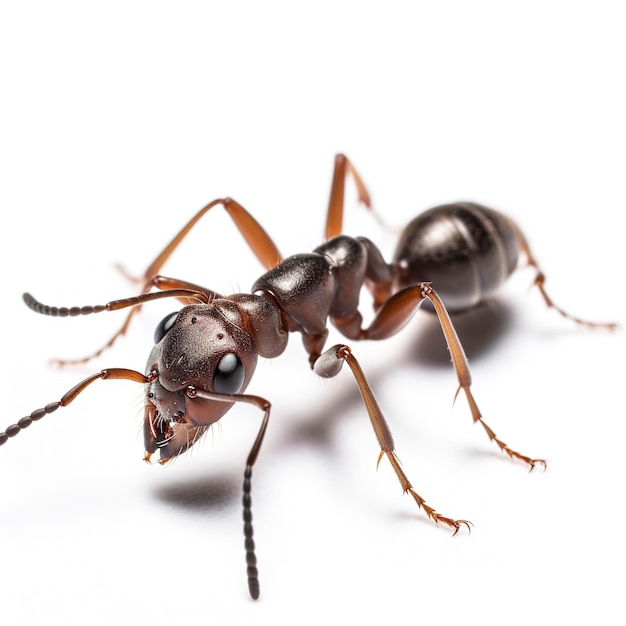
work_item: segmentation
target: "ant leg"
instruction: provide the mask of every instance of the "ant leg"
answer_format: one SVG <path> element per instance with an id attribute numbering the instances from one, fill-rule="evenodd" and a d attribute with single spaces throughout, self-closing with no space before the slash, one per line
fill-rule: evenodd
<path id="1" fill-rule="evenodd" d="M 527 264 L 536 270 L 536 274 L 533 285 L 537 286 L 546 305 L 557 312 L 563 317 L 572 321 L 582 326 L 593 328 L 605 328 L 609 330 L 614 330 L 618 327 L 618 323 L 601 323 L 584 320 L 571 315 L 556 305 L 547 293 L 544 286 L 546 278 L 537 261 L 531 251 L 528 241 L 517 225 L 511 221 L 517 236 L 520 247 L 522 252 L 526 258 Z"/>
<path id="2" fill-rule="evenodd" d="M 219 198 L 206 205 L 192 217 L 148 267 L 145 271 L 143 277 L 136 282 L 145 282 L 148 288 L 151 280 L 158 274 L 165 263 L 190 231 L 205 214 L 216 205 L 222 205 L 231 218 L 251 249 L 265 268 L 270 269 L 282 261 L 282 257 L 278 249 L 270 237 L 260 224 L 237 202 L 230 198 Z"/>
<path id="3" fill-rule="evenodd" d="M 105 344 L 87 356 L 69 359 L 62 359 L 58 358 L 52 359 L 50 362 L 54 365 L 62 367 L 65 366 L 74 366 L 84 364 L 98 357 L 104 352 L 113 346 L 117 339 L 125 335 L 130 325 L 132 319 L 140 310 L 142 306 L 138 305 L 130 310 L 125 319 L 123 324 Z"/>
<path id="4" fill-rule="evenodd" d="M 470 523 L 465 520 L 456 520 L 437 513 L 435 509 L 426 504 L 425 499 L 416 492 L 402 468 L 396 453 L 393 439 L 390 429 L 361 368 L 357 360 L 348 346 L 340 344 L 333 347 L 322 354 L 315 363 L 315 372 L 322 377 L 331 377 L 337 375 L 344 361 L 348 364 L 355 378 L 381 449 L 377 464 L 381 461 L 383 455 L 387 457 L 393 468 L 400 482 L 403 492 L 411 495 L 419 507 L 423 509 L 427 516 L 437 524 L 441 523 L 453 529 L 455 535 L 463 525 L 470 529 Z"/>
<path id="5" fill-rule="evenodd" d="M 604 328 L 612 331 L 618 328 L 618 323 L 606 323 L 592 322 L 578 318 L 569 314 L 554 303 L 547 293 L 544 287 L 545 280 L 545 276 L 535 263 L 530 263 L 537 271 L 534 281 L 534 283 L 539 290 L 547 306 L 553 309 L 562 316 L 582 326 L 593 328 Z"/>
<path id="6" fill-rule="evenodd" d="M 372 339 L 376 340 L 388 338 L 398 332 L 411 318 L 424 299 L 430 300 L 434 307 L 450 352 L 453 366 L 455 370 L 459 385 L 455 398 L 461 389 L 464 391 L 472 414 L 473 421 L 481 424 L 491 441 L 495 442 L 502 451 L 512 458 L 517 459 L 529 465 L 531 471 L 537 464 L 546 467 L 546 460 L 532 458 L 515 451 L 496 436 L 494 432 L 484 421 L 471 391 L 471 376 L 467 359 L 448 313 L 440 298 L 428 283 L 421 283 L 412 287 L 403 289 L 388 299 L 378 311 L 369 328 L 361 330 L 358 339 Z"/>
<path id="7" fill-rule="evenodd" d="M 547 293 L 544 286 L 545 280 L 545 276 L 533 258 L 529 256 L 528 258 L 528 262 L 537 272 L 534 281 L 534 283 L 539 290 L 548 308 L 552 308 L 562 316 L 582 326 L 593 328 L 605 328 L 609 330 L 614 330 L 618 327 L 618 323 L 605 323 L 593 322 L 581 319 L 571 315 L 555 304 Z"/>
<path id="8" fill-rule="evenodd" d="M 157 282 L 163 278 L 158 276 L 158 272 L 194 226 L 210 209 L 219 204 L 223 206 L 250 247 L 265 268 L 270 269 L 282 261 L 282 257 L 273 241 L 259 223 L 237 202 L 229 198 L 225 198 L 212 201 L 195 214 L 146 269 L 142 278 L 133 278 L 121 267 L 117 266 L 127 278 L 134 282 L 143 283 L 142 294 L 148 293 L 153 287 L 162 288 Z M 55 360 L 58 365 L 73 365 L 85 363 L 99 355 L 114 344 L 117 339 L 126 333 L 133 317 L 139 311 L 139 307 L 129 312 L 122 326 L 105 345 L 87 357 L 69 360 Z M 198 286 L 180 281 L 176 281 L 177 286 L 186 285 L 193 289 Z M 203 287 L 200 291 L 207 292 Z"/>
<path id="9" fill-rule="evenodd" d="M 336 154 L 335 161 L 325 229 L 325 239 L 327 240 L 342 233 L 343 225 L 343 214 L 345 190 L 345 181 L 348 174 L 351 175 L 357 188 L 358 198 L 368 209 L 371 209 L 371 201 L 370 196 L 363 182 L 355 168 L 345 155 L 341 154 Z"/>

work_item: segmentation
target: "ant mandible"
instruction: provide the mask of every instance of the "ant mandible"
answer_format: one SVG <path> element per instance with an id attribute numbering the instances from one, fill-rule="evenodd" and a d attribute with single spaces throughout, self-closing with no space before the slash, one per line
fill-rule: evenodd
<path id="1" fill-rule="evenodd" d="M 471 378 L 467 360 L 448 312 L 462 312 L 488 300 L 523 260 L 537 271 L 534 281 L 548 307 L 584 326 L 613 329 L 616 324 L 597 324 L 574 318 L 554 304 L 544 289 L 545 279 L 522 232 L 509 217 L 475 203 L 463 202 L 436 207 L 417 216 L 402 232 L 392 263 L 387 263 L 378 248 L 367 238 L 342 235 L 345 178 L 350 176 L 355 183 L 360 202 L 371 208 L 370 196 L 357 171 L 343 154 L 336 157 L 326 221 L 325 242 L 311 253 L 294 255 L 284 259 L 267 233 L 243 207 L 231 198 L 217 199 L 202 208 L 171 241 L 144 272 L 142 294 L 102 305 L 67 308 L 47 306 L 25 293 L 24 302 L 37 313 L 61 317 L 130 309 L 123 326 L 100 351 L 75 363 L 89 361 L 125 333 L 132 318 L 147 301 L 173 297 L 189 305 L 165 317 L 157 327 L 146 373 L 124 368 L 105 369 L 81 381 L 58 400 L 34 411 L 0 434 L 0 445 L 44 416 L 70 404 L 96 380 L 124 379 L 145 385 L 144 434 L 147 462 L 157 451 L 162 464 L 186 451 L 237 402 L 250 403 L 263 412 L 261 425 L 246 462 L 243 490 L 243 514 L 248 583 L 251 596 L 258 599 L 259 587 L 251 514 L 251 474 L 267 428 L 271 404 L 262 397 L 244 393 L 253 375 L 258 357 L 275 358 L 285 350 L 290 332 L 300 332 L 312 369 L 321 377 L 336 377 L 345 362 L 354 376 L 380 446 L 379 462 L 385 455 L 395 471 L 404 492 L 408 492 L 431 520 L 449 526 L 456 534 L 462 526 L 469 528 L 469 521 L 442 516 L 417 493 L 399 463 L 390 429 L 351 347 L 342 343 L 325 350 L 329 321 L 349 340 L 385 340 L 402 329 L 425 300 L 433 305 L 447 343 L 460 390 L 464 391 L 474 422 L 480 423 L 489 437 L 505 454 L 533 468 L 547 462 L 520 453 L 503 442 L 485 422 L 471 391 Z M 221 204 L 266 270 L 249 292 L 224 296 L 196 284 L 159 275 L 164 264 L 193 227 L 206 213 Z M 366 329 L 358 308 L 360 292 L 364 285 L 371 293 L 376 314 Z"/>

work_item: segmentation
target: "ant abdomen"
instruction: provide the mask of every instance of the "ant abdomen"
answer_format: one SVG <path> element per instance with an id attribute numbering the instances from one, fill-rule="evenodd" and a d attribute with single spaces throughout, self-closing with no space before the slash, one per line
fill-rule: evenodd
<path id="1" fill-rule="evenodd" d="M 432 282 L 449 312 L 461 312 L 488 300 L 517 267 L 520 250 L 519 230 L 511 220 L 501 213 L 472 202 L 460 202 L 435 207 L 420 214 L 407 225 L 401 235 L 394 257 L 397 272 L 398 288 L 403 288 L 424 281 Z"/>

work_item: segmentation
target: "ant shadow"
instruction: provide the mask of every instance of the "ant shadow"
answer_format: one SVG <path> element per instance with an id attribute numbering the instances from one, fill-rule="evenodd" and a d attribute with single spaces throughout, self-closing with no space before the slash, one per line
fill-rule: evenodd
<path id="1" fill-rule="evenodd" d="M 231 508 L 241 497 L 241 489 L 242 477 L 227 472 L 213 473 L 209 475 L 203 475 L 189 479 L 181 480 L 165 485 L 161 484 L 152 491 L 158 500 L 191 513 L 203 514 L 212 511 L 223 511 Z"/>
<path id="2" fill-rule="evenodd" d="M 296 401 L 287 410 L 292 414 L 290 419 L 281 420 L 284 425 L 282 435 L 266 440 L 262 456 L 271 454 L 271 449 L 290 450 L 296 447 L 314 448 L 329 459 L 342 453 L 336 449 L 334 434 L 342 417 L 353 413 L 352 409 L 366 411 L 356 382 L 346 373 L 341 385 L 335 385 L 329 393 L 320 393 L 319 400 L 303 409 Z M 222 511 L 238 504 L 241 497 L 241 474 L 224 471 L 156 487 L 154 493 L 159 500 L 191 512 Z M 474 362 L 486 356 L 511 329 L 514 318 L 513 308 L 505 302 L 494 301 L 452 318 L 467 357 Z M 437 317 L 429 312 L 419 312 L 410 327 L 401 331 L 409 336 L 402 352 L 391 360 L 392 367 L 445 368 L 453 372 L 450 357 Z M 368 381 L 373 389 L 381 388 L 392 373 L 389 363 L 381 363 L 374 365 L 363 363 Z M 274 405 L 273 412 L 286 411 Z"/>
<path id="3" fill-rule="evenodd" d="M 493 300 L 460 314 L 451 314 L 451 318 L 468 360 L 475 362 L 485 357 L 509 332 L 514 325 L 515 311 L 511 305 L 501 300 Z M 420 320 L 420 327 L 408 351 L 408 361 L 426 366 L 451 366 L 450 356 L 439 323 L 429 302 L 421 308 L 430 315 L 423 315 Z"/>

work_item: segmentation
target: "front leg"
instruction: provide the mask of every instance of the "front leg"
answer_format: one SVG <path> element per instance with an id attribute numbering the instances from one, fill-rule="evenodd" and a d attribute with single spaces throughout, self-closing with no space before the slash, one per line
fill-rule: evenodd
<path id="1" fill-rule="evenodd" d="M 404 493 L 410 493 L 418 506 L 424 510 L 427 516 L 437 524 L 441 523 L 453 529 L 455 535 L 463 525 L 470 530 L 470 523 L 465 520 L 457 520 L 440 514 L 433 508 L 426 504 L 425 499 L 416 492 L 401 466 L 395 451 L 395 447 L 392 435 L 386 420 L 376 400 L 372 390 L 357 360 L 348 346 L 339 344 L 326 351 L 315 361 L 314 370 L 317 374 L 323 377 L 332 377 L 339 373 L 344 362 L 348 364 L 354 376 L 368 413 L 372 425 L 381 449 L 378 460 L 378 464 L 383 456 L 388 458 L 400 482 Z"/>

